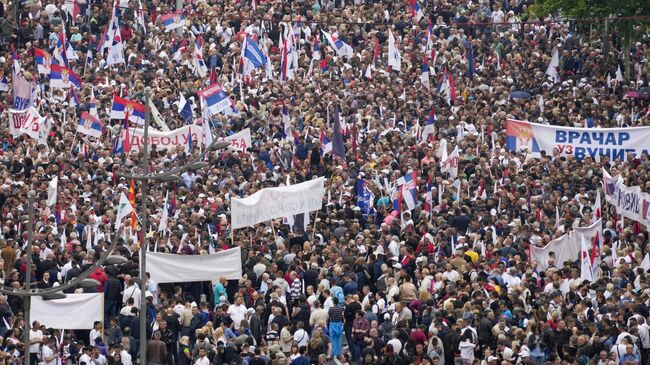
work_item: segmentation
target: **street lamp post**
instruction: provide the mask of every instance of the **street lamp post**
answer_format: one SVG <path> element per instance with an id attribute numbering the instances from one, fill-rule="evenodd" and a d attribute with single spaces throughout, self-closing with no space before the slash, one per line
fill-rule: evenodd
<path id="1" fill-rule="evenodd" d="M 140 358 L 140 365 L 146 365 L 147 343 L 147 325 L 146 290 L 146 253 L 148 249 L 147 235 L 147 191 L 148 179 L 142 179 L 141 198 L 142 211 L 141 214 L 142 224 L 141 222 L 142 242 L 140 249 L 140 283 L 141 297 L 139 318 L 140 330 L 139 336 L 140 340 L 139 356 Z M 151 87 L 145 87 L 145 115 L 144 126 L 143 157 L 142 165 L 143 173 L 145 177 L 149 175 L 148 170 L 148 134 L 150 114 L 150 107 Z"/>
<path id="2" fill-rule="evenodd" d="M 28 239 L 26 249 L 26 261 L 25 284 L 25 291 L 30 292 L 31 290 L 31 275 L 32 253 L 33 227 L 33 220 L 34 216 L 33 203 L 36 193 L 32 189 L 28 193 Z M 30 345 L 30 332 L 31 328 L 30 317 L 31 297 L 27 296 L 24 301 L 24 312 L 25 330 L 23 334 L 23 340 L 25 348 L 25 365 L 30 365 L 30 353 L 29 349 Z"/>

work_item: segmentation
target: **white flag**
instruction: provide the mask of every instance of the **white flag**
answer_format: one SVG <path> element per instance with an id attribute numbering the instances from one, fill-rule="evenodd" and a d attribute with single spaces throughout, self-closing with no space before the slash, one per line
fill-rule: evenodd
<path id="1" fill-rule="evenodd" d="M 48 187 L 48 192 L 47 205 L 50 207 L 55 205 L 57 200 L 58 176 L 57 178 L 56 176 L 49 182 Z"/>
<path id="2" fill-rule="evenodd" d="M 591 260 L 587 240 L 584 235 L 581 235 L 581 273 L 580 278 L 584 280 L 589 280 L 587 281 L 593 282 L 593 273 L 591 265 Z"/>
<path id="3" fill-rule="evenodd" d="M 395 44 L 395 39 L 391 30 L 389 28 L 388 49 L 388 65 L 391 66 L 393 71 L 401 71 L 401 57 L 400 53 Z"/>
<path id="4" fill-rule="evenodd" d="M 554 83 L 556 83 L 560 82 L 560 77 L 557 71 L 560 65 L 559 62 L 559 58 L 558 49 L 554 48 L 552 52 L 552 58 L 549 64 L 545 74 L 550 77 L 551 77 Z"/>
<path id="5" fill-rule="evenodd" d="M 645 274 L 646 273 L 650 271 L 650 253 L 646 253 L 646 254 L 640 266 L 640 267 L 644 269 Z"/>
<path id="6" fill-rule="evenodd" d="M 121 225 L 121 221 L 127 216 L 133 212 L 134 212 L 134 209 L 127 197 L 124 193 L 121 193 L 120 198 L 119 205 L 117 211 L 115 225 L 115 229 L 118 231 Z"/>
<path id="7" fill-rule="evenodd" d="M 160 220 L 159 225 L 157 230 L 158 232 L 162 232 L 166 231 L 167 227 L 168 217 L 168 192 L 167 190 L 164 202 Z"/>

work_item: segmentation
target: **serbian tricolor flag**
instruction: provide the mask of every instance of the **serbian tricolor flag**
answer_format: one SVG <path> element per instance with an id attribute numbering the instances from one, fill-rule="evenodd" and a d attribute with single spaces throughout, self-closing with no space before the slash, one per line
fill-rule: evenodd
<path id="1" fill-rule="evenodd" d="M 401 188 L 402 194 L 408 210 L 414 210 L 417 204 L 417 172 L 411 172 L 400 178 L 397 182 Z"/>
<path id="2" fill-rule="evenodd" d="M 145 112 L 145 105 L 132 101 L 128 99 L 117 96 L 115 93 L 114 96 L 110 114 L 110 119 L 119 119 L 117 120 L 125 119 L 128 113 L 129 121 L 140 124 L 144 124 Z"/>
<path id="3" fill-rule="evenodd" d="M 114 149 L 114 154 L 123 153 L 129 153 L 131 149 L 130 140 L 131 136 L 130 135 L 129 127 L 128 118 L 125 117 L 123 127 L 116 141 Z"/>
<path id="4" fill-rule="evenodd" d="M 320 145 L 320 150 L 321 156 L 323 156 L 327 154 L 332 152 L 332 147 L 333 149 L 332 143 L 325 133 L 324 131 L 321 131 L 320 137 L 321 147 Z"/>
<path id="5" fill-rule="evenodd" d="M 101 121 L 97 119 L 87 112 L 83 112 L 80 117 L 77 128 L 77 132 L 91 136 L 99 139 L 102 135 L 102 130 L 104 125 Z"/>
<path id="6" fill-rule="evenodd" d="M 37 67 L 38 74 L 49 75 L 51 71 L 52 57 L 49 53 L 44 50 L 35 47 L 34 52 L 34 56 Z"/>
<path id="7" fill-rule="evenodd" d="M 51 65 L 50 82 L 50 88 L 70 88 L 73 86 L 78 88 L 82 88 L 82 83 L 80 78 L 76 75 L 69 68 L 58 65 Z"/>
<path id="8" fill-rule="evenodd" d="M 411 8 L 412 16 L 415 19 L 415 23 L 419 23 L 424 16 L 424 13 L 421 8 L 417 0 L 412 0 L 411 4 Z"/>
<path id="9" fill-rule="evenodd" d="M 456 99 L 456 93 L 452 73 L 445 67 L 441 82 L 438 88 L 438 92 L 443 95 L 444 95 L 448 105 L 453 105 Z"/>
<path id="10" fill-rule="evenodd" d="M 181 13 L 182 14 L 176 13 L 166 14 L 161 16 L 160 19 L 162 23 L 166 30 L 166 31 L 170 31 L 184 26 L 185 20 L 185 16 Z"/>
<path id="11" fill-rule="evenodd" d="M 429 81 L 430 70 L 426 54 L 425 53 L 424 58 L 421 70 L 422 71 L 421 76 L 421 82 L 424 87 L 428 90 L 430 90 L 430 79 Z"/>

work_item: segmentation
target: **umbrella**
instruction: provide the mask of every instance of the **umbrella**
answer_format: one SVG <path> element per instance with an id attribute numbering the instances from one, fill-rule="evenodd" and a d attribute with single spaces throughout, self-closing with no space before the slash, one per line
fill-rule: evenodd
<path id="1" fill-rule="evenodd" d="M 531 94 L 529 92 L 523 91 L 515 91 L 509 94 L 511 99 L 529 99 L 531 98 Z"/>
<path id="2" fill-rule="evenodd" d="M 644 99 L 650 99 L 650 87 L 646 87 L 639 89 L 638 94 L 639 92 L 639 98 Z"/>

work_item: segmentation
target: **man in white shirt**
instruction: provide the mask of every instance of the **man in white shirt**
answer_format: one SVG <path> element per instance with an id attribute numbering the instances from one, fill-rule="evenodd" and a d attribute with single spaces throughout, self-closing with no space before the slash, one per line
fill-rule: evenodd
<path id="1" fill-rule="evenodd" d="M 141 292 L 139 288 L 135 283 L 134 279 L 128 275 L 125 279 L 125 281 L 127 284 L 123 291 L 122 305 L 126 305 L 129 298 L 133 298 L 134 302 L 133 306 L 140 309 Z"/>
<path id="2" fill-rule="evenodd" d="M 43 338 L 42 358 L 44 365 L 56 365 L 57 363 L 58 357 L 54 349 L 55 345 L 51 342 L 53 341 L 48 337 Z"/>
<path id="3" fill-rule="evenodd" d="M 101 339 L 101 330 L 102 324 L 100 321 L 96 321 L 95 320 L 93 329 L 90 331 L 89 338 L 89 345 L 94 347 L 96 344 L 97 339 Z"/>
<path id="4" fill-rule="evenodd" d="M 227 311 L 234 323 L 236 329 L 238 329 L 242 320 L 244 320 L 247 312 L 247 308 L 243 303 L 243 298 L 240 294 L 239 296 L 237 296 L 234 304 L 230 305 Z"/>
<path id="5" fill-rule="evenodd" d="M 455 270 L 453 268 L 451 264 L 447 264 L 446 267 L 446 271 L 442 274 L 444 278 L 452 282 L 455 282 L 460 279 L 460 274 Z"/>
<path id="6" fill-rule="evenodd" d="M 93 365 L 92 357 L 90 356 L 91 348 L 89 347 L 84 347 L 83 349 L 83 353 L 79 358 L 79 365 Z"/>
<path id="7" fill-rule="evenodd" d="M 43 334 L 40 328 L 41 324 L 37 321 L 34 321 L 30 330 L 29 336 L 30 342 L 29 350 L 30 354 L 30 365 L 34 365 L 38 363 L 37 355 L 40 351 L 40 346 L 43 342 Z"/>
<path id="8" fill-rule="evenodd" d="M 303 329 L 304 325 L 302 321 L 298 321 L 296 325 L 297 329 L 294 334 L 293 337 L 294 342 L 297 343 L 298 347 L 299 348 L 303 346 L 307 346 L 309 341 L 309 336 L 305 330 Z"/>
<path id="9" fill-rule="evenodd" d="M 92 360 L 94 364 L 95 365 L 106 365 L 109 363 L 108 362 L 105 356 L 100 353 L 99 348 L 95 347 L 93 350 L 93 355 Z"/>
<path id="10" fill-rule="evenodd" d="M 198 358 L 194 363 L 194 365 L 210 365 L 210 361 L 207 357 L 205 348 L 201 347 L 200 349 L 199 347 L 199 354 Z"/>

